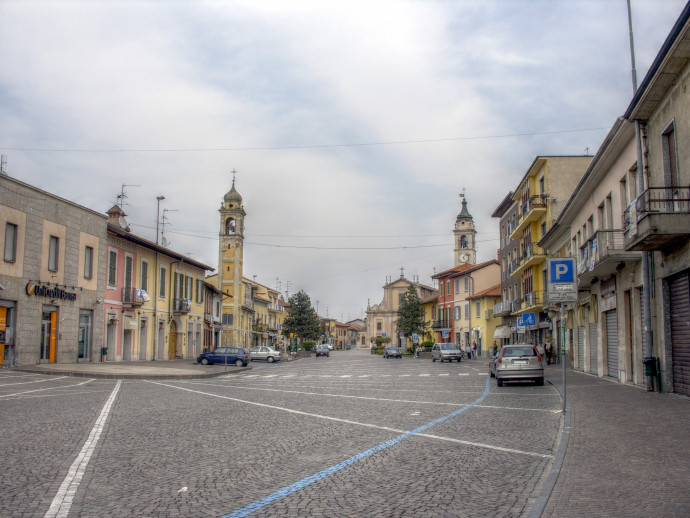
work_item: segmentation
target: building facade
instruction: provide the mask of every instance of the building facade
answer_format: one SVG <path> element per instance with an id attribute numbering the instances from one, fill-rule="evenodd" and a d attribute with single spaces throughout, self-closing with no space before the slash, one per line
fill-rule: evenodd
<path id="1" fill-rule="evenodd" d="M 70 363 L 99 361 L 103 334 L 103 306 L 106 266 L 106 216 L 4 175 L 0 173 L 0 235 L 4 252 L 0 267 L 0 346 L 5 364 Z"/>

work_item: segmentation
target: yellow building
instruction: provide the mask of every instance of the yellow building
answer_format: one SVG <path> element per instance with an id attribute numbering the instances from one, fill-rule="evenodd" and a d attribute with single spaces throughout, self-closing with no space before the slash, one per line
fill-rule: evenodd
<path id="1" fill-rule="evenodd" d="M 467 299 L 470 304 L 470 311 L 474 313 L 473 328 L 477 337 L 476 341 L 477 345 L 477 354 L 480 356 L 487 356 L 490 352 L 494 342 L 494 334 L 496 329 L 501 323 L 501 318 L 493 316 L 493 306 L 501 300 L 501 283 L 467 297 Z"/>
<path id="2" fill-rule="evenodd" d="M 519 277 L 522 297 L 520 302 L 515 305 L 512 314 L 522 318 L 526 314 L 534 314 L 534 324 L 518 330 L 522 339 L 543 343 L 551 325 L 544 308 L 549 306 L 545 296 L 546 284 L 546 253 L 537 243 L 545 236 L 562 210 L 577 183 L 592 160 L 592 156 L 537 156 L 514 191 L 513 199 L 519 207 L 514 221 L 510 222 L 511 231 L 509 238 L 519 242 L 509 268 L 511 277 Z"/>

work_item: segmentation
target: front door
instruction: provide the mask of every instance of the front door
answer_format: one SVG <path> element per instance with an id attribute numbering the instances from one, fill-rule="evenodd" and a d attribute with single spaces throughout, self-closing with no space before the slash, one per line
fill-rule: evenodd
<path id="1" fill-rule="evenodd" d="M 40 363 L 50 363 L 50 353 L 51 331 L 51 321 L 45 319 L 45 313 L 42 322 L 41 342 L 40 355 Z"/>
<path id="2" fill-rule="evenodd" d="M 168 353 L 168 359 L 171 360 L 176 358 L 177 334 L 177 327 L 176 323 L 173 319 L 170 324 L 170 333 Z"/>
<path id="3" fill-rule="evenodd" d="M 85 312 L 80 314 L 79 319 L 78 351 L 78 361 L 89 361 L 91 356 L 90 354 L 91 346 L 90 336 L 91 332 L 91 322 L 90 313 Z"/>

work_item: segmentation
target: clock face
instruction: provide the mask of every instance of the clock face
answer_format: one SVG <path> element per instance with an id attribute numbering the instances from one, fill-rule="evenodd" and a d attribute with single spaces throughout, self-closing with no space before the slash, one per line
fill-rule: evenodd
<path id="1" fill-rule="evenodd" d="M 461 262 L 467 262 L 469 258 L 468 254 L 464 253 L 459 256 Z"/>

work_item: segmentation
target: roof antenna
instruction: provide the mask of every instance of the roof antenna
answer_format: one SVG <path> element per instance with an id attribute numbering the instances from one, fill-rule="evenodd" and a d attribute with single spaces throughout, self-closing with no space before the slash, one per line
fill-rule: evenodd
<path id="1" fill-rule="evenodd" d="M 7 160 L 7 155 L 2 154 L 4 155 L 0 155 L 0 174 L 7 174 L 6 170 Z"/>
<path id="2" fill-rule="evenodd" d="M 119 204 L 120 208 L 123 209 L 124 201 L 124 199 L 128 197 L 125 193 L 125 187 L 133 186 L 136 187 L 141 187 L 141 185 L 131 184 L 122 184 L 121 189 L 121 193 L 117 195 L 117 204 Z"/>

